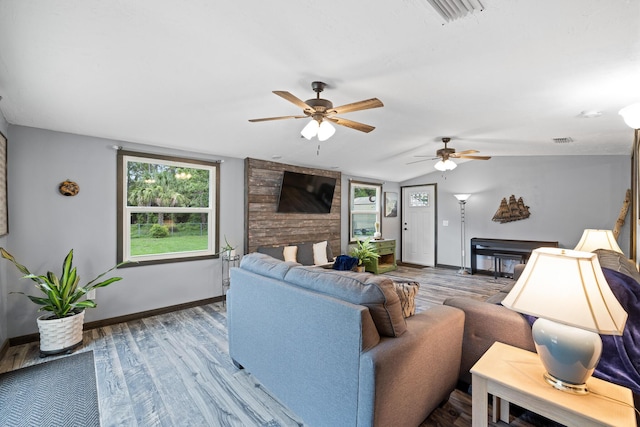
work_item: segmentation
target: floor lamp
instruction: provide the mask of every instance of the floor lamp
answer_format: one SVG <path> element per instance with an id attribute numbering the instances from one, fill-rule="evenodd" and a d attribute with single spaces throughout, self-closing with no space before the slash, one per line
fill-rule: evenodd
<path id="1" fill-rule="evenodd" d="M 461 218 L 461 267 L 458 273 L 461 274 L 468 274 L 466 267 L 466 257 L 465 244 L 466 240 L 465 233 L 466 229 L 465 218 L 465 208 L 466 202 L 472 194 L 455 194 L 456 199 L 459 201 Z"/>
<path id="2" fill-rule="evenodd" d="M 631 218 L 636 218 L 638 206 L 638 150 L 638 146 L 640 143 L 640 102 L 622 108 L 619 113 L 623 118 L 626 124 L 634 130 L 633 154 L 632 193 Z M 636 221 L 630 221 L 631 229 L 630 253 L 629 257 L 634 260 L 637 260 L 638 254 L 637 226 Z"/>

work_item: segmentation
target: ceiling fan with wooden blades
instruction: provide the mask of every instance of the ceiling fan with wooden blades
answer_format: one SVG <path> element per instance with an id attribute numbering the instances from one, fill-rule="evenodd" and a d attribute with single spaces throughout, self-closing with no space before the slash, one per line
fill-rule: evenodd
<path id="1" fill-rule="evenodd" d="M 490 156 L 479 156 L 474 154 L 480 152 L 476 150 L 467 150 L 459 152 L 456 152 L 454 148 L 451 148 L 446 145 L 452 140 L 448 137 L 443 137 L 442 141 L 444 144 L 444 148 L 438 149 L 436 152 L 436 157 L 433 157 L 408 163 L 409 164 L 430 160 L 441 159 L 433 166 L 437 169 L 442 171 L 455 169 L 457 166 L 450 158 L 479 160 L 487 160 L 491 158 Z M 430 157 L 428 156 L 414 156 L 417 157 Z"/>
<path id="2" fill-rule="evenodd" d="M 293 115 L 253 119 L 248 120 L 251 122 L 258 122 L 274 120 L 292 119 L 297 119 L 310 117 L 312 119 L 302 131 L 302 136 L 308 139 L 318 136 L 319 141 L 324 141 L 330 137 L 335 133 L 335 129 L 329 122 L 367 133 L 372 131 L 375 127 L 362 123 L 338 117 L 337 115 L 351 112 L 383 107 L 383 103 L 376 98 L 374 98 L 334 107 L 332 102 L 326 99 L 320 98 L 320 94 L 327 85 L 319 81 L 314 81 L 311 86 L 316 93 L 316 98 L 314 98 L 303 101 L 287 91 L 273 91 L 273 93 L 296 105 L 302 109 L 303 115 Z"/>

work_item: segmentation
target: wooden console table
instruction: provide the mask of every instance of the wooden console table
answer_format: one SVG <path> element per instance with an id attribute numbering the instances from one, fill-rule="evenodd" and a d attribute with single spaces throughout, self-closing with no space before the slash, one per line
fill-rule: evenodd
<path id="1" fill-rule="evenodd" d="M 471 245 L 470 257 L 471 267 L 471 275 L 480 272 L 490 274 L 492 272 L 477 269 L 477 256 L 490 256 L 495 258 L 498 255 L 505 255 L 521 256 L 523 262 L 526 262 L 533 250 L 542 247 L 558 247 L 558 242 L 546 241 L 518 240 L 481 238 L 471 238 Z"/>

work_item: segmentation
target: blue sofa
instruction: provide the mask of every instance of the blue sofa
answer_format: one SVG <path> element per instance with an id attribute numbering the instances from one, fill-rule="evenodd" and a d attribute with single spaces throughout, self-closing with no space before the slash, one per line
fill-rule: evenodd
<path id="1" fill-rule="evenodd" d="M 464 312 L 451 307 L 437 306 L 405 319 L 391 279 L 366 273 L 345 272 L 284 262 L 264 254 L 252 253 L 243 257 L 240 267 L 231 270 L 231 286 L 227 296 L 229 351 L 236 366 L 245 368 L 260 381 L 270 392 L 311 426 L 417 426 L 440 404 L 447 400 L 457 383 L 461 354 Z"/>

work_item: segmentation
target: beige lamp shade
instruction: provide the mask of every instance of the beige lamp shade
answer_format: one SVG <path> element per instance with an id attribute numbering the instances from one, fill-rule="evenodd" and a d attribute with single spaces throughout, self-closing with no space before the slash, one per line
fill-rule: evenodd
<path id="1" fill-rule="evenodd" d="M 614 295 L 605 279 L 596 254 L 555 248 L 541 248 L 534 250 L 517 282 L 502 303 L 512 310 L 601 334 L 622 335 L 627 318 L 627 314 Z"/>
<path id="2" fill-rule="evenodd" d="M 575 251 L 592 252 L 598 249 L 607 249 L 622 253 L 623 252 L 618 245 L 616 240 L 611 230 L 589 229 L 585 229 L 580 240 L 574 249 Z"/>

